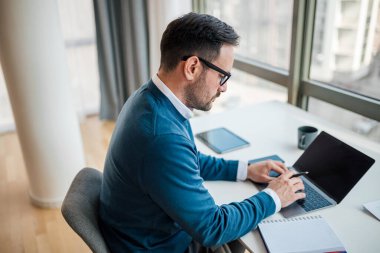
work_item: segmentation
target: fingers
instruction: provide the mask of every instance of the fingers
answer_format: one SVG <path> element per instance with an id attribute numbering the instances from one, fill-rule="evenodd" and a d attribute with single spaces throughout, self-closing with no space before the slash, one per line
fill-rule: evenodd
<path id="1" fill-rule="evenodd" d="M 296 173 L 294 171 L 288 170 L 279 177 L 282 177 L 284 179 L 289 179 Z"/>
<path id="2" fill-rule="evenodd" d="M 290 184 L 294 185 L 292 186 L 292 190 L 294 193 L 294 201 L 305 198 L 306 196 L 305 192 L 304 191 L 305 187 L 301 179 L 299 178 L 291 178 L 290 180 L 289 178 Z"/>
<path id="3" fill-rule="evenodd" d="M 263 175 L 263 182 L 267 183 L 268 182 L 272 181 L 278 178 L 279 177 L 272 177 L 268 175 Z"/>
<path id="4" fill-rule="evenodd" d="M 302 183 L 297 183 L 292 186 L 292 190 L 293 192 L 304 191 L 305 188 L 303 183 L 301 182 Z"/>
<path id="5" fill-rule="evenodd" d="M 291 188 L 292 192 L 296 194 L 297 195 L 299 191 L 304 191 L 305 187 L 301 178 L 297 177 L 290 178 L 292 177 L 292 175 L 296 172 L 290 171 L 289 172 L 291 173 L 285 173 L 283 180 L 286 181 L 287 181 L 287 183 Z"/>
<path id="6" fill-rule="evenodd" d="M 281 162 L 277 161 L 269 160 L 267 162 L 267 166 L 269 169 L 281 174 L 285 173 L 287 170 L 286 166 Z"/>
<path id="7" fill-rule="evenodd" d="M 276 179 L 278 177 L 274 177 L 267 175 L 269 174 L 262 174 L 260 177 L 260 182 L 267 183 L 271 181 Z"/>
<path id="8" fill-rule="evenodd" d="M 298 192 L 300 193 L 295 193 L 295 200 L 293 201 L 297 201 L 297 200 L 306 198 L 306 194 L 303 192 Z"/>
<path id="9" fill-rule="evenodd" d="M 289 181 L 290 184 L 293 185 L 301 183 L 303 183 L 302 179 L 298 177 L 292 177 L 294 178 L 290 178 Z"/>
<path id="10" fill-rule="evenodd" d="M 289 169 L 285 166 L 285 164 L 279 161 L 273 161 L 273 163 L 274 163 L 278 166 L 285 172 Z"/>
<path id="11" fill-rule="evenodd" d="M 275 191 L 279 197 L 280 198 L 282 207 L 285 207 L 298 200 L 306 197 L 306 193 L 302 191 L 305 189 L 302 179 L 299 177 L 295 177 L 291 178 L 296 172 L 288 170 L 287 171 L 274 180 L 269 183 L 268 187 Z"/>

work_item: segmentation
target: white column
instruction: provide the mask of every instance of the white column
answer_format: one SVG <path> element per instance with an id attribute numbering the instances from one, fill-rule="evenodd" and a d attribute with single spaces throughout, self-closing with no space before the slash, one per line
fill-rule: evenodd
<path id="1" fill-rule="evenodd" d="M 148 8 L 149 36 L 150 62 L 150 67 L 151 75 L 157 73 L 160 63 L 160 43 L 163 33 L 167 26 L 172 20 L 192 11 L 191 0 L 148 0 Z"/>
<path id="2" fill-rule="evenodd" d="M 10 1 L 0 1 L 0 58 L 10 99 L 29 180 L 29 192 L 33 203 L 43 207 L 54 207 L 60 205 L 74 176 L 84 165 L 84 157 L 79 125 L 75 112 L 69 88 L 68 68 L 66 61 L 63 37 L 61 32 L 57 2 L 53 0 L 14 0 Z"/>

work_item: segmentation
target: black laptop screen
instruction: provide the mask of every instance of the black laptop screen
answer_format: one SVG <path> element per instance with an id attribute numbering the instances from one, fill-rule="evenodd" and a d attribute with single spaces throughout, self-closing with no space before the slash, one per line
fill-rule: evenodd
<path id="1" fill-rule="evenodd" d="M 368 156 L 348 145 L 330 135 L 325 132 L 321 132 L 313 142 L 304 152 L 296 162 L 293 167 L 300 171 L 309 171 L 308 177 L 338 203 L 344 198 L 366 172 L 371 167 L 375 161 Z"/>

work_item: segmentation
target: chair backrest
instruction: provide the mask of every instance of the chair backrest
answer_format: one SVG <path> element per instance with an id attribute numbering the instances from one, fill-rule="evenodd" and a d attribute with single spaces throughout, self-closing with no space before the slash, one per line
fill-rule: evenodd
<path id="1" fill-rule="evenodd" d="M 93 252 L 110 252 L 105 242 L 98 225 L 98 210 L 100 190 L 102 179 L 102 173 L 96 169 L 90 168 L 83 168 L 75 177 L 68 191 L 62 204 L 61 211 L 66 221 L 71 227 L 85 242 Z"/>

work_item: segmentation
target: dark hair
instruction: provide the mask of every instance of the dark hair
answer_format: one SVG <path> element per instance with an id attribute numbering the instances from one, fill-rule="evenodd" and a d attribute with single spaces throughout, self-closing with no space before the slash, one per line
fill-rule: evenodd
<path id="1" fill-rule="evenodd" d="M 193 13 L 191 12 L 172 21 L 167 27 L 163 34 L 160 47 L 161 51 L 161 68 L 166 71 L 169 71 L 174 69 L 183 56 L 196 55 L 201 57 L 209 61 L 216 59 L 223 44 L 227 44 L 237 46 L 239 37 L 232 27 L 218 19 L 210 15 Z"/>

